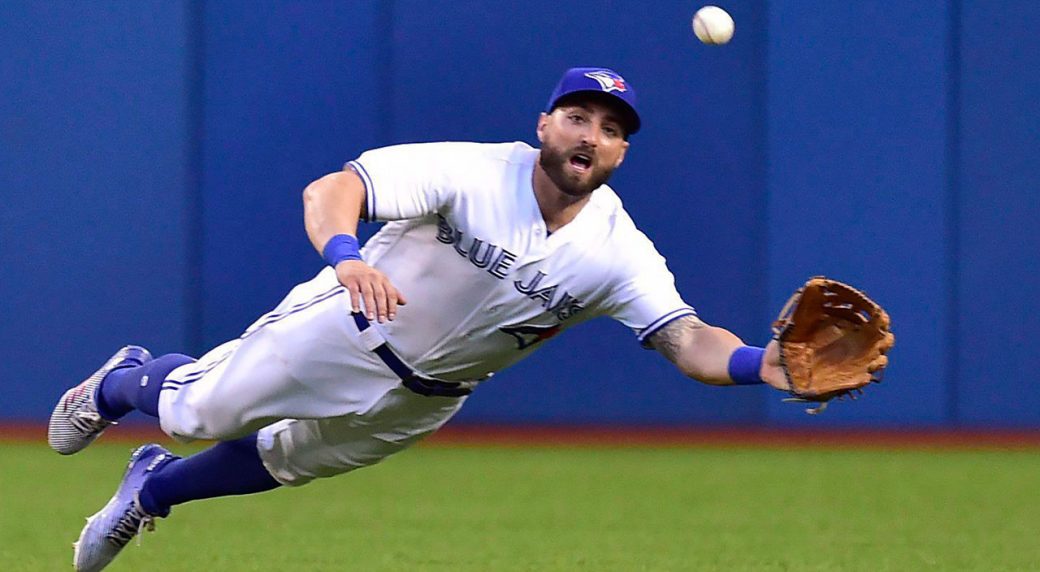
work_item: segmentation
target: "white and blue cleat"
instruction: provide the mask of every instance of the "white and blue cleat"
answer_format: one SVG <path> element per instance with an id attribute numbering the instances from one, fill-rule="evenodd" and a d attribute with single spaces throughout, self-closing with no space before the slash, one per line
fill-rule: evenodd
<path id="1" fill-rule="evenodd" d="M 118 351 L 92 375 L 78 385 L 65 392 L 52 412 L 49 423 L 48 440 L 51 448 L 63 455 L 70 455 L 78 452 L 88 446 L 106 429 L 116 422 L 104 419 L 99 413 L 96 402 L 96 395 L 101 382 L 107 374 L 117 368 L 142 365 L 152 361 L 152 356 L 147 349 L 138 346 L 128 345 Z"/>
<path id="2" fill-rule="evenodd" d="M 74 545 L 74 565 L 77 572 L 94 572 L 104 569 L 133 538 L 145 530 L 154 530 L 154 520 L 169 514 L 152 515 L 142 509 L 138 499 L 139 493 L 150 474 L 179 457 L 157 444 L 147 444 L 133 452 L 119 487 L 114 495 L 101 510 L 88 518 L 78 540 Z"/>

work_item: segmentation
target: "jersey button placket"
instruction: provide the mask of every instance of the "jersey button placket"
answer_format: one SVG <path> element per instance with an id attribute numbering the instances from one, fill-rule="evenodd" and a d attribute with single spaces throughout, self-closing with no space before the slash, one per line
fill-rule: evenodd
<path id="1" fill-rule="evenodd" d="M 531 251 L 539 255 L 543 255 L 547 247 L 547 238 L 544 223 L 539 222 L 534 224 L 531 228 L 531 238 L 530 236 Z"/>

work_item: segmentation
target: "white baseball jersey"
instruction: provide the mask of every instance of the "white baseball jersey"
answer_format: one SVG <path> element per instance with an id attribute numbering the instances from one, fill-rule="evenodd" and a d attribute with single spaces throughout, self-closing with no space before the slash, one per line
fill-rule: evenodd
<path id="1" fill-rule="evenodd" d="M 613 317 L 634 330 L 641 342 L 675 318 L 696 313 L 677 293 L 673 276 L 649 239 L 637 229 L 611 187 L 602 185 L 573 221 L 549 235 L 532 188 L 533 171 L 539 151 L 522 142 L 499 144 L 459 143 L 429 143 L 394 146 L 366 152 L 347 165 L 358 173 L 366 186 L 368 220 L 391 221 L 366 243 L 362 253 L 367 263 L 385 273 L 408 300 L 394 321 L 377 326 L 392 347 L 406 362 L 425 374 L 447 380 L 476 380 L 520 360 L 555 334 L 585 320 L 602 315 Z"/>
<path id="2" fill-rule="evenodd" d="M 398 146 L 370 151 L 349 164 L 365 183 L 369 219 L 389 221 L 362 249 L 366 262 L 385 273 L 409 300 L 391 323 L 373 325 L 397 355 L 420 374 L 445 380 L 474 381 L 518 361 L 560 331 L 598 315 L 612 316 L 633 329 L 641 342 L 676 317 L 696 314 L 676 293 L 673 277 L 649 240 L 637 230 L 610 187 L 599 188 L 573 221 L 549 235 L 533 192 L 532 179 L 538 151 L 524 144 L 437 143 Z M 214 348 L 196 362 L 179 367 L 164 380 L 158 405 L 162 430 L 179 439 L 229 439 L 258 429 L 258 450 L 265 466 L 281 484 L 296 485 L 370 465 L 412 444 L 446 424 L 467 397 L 426 396 L 410 391 L 372 349 L 372 337 L 361 333 L 350 315 L 350 299 L 328 266 L 313 279 L 295 287 L 277 307 L 257 320 L 241 337 Z"/>

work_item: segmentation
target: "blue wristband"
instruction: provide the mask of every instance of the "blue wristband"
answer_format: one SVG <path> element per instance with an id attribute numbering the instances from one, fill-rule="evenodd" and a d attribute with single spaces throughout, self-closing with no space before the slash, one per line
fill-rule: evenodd
<path id="1" fill-rule="evenodd" d="M 730 377 L 736 385 L 751 385 L 764 383 L 760 376 L 761 365 L 764 357 L 765 349 L 763 348 L 751 346 L 742 346 L 734 351 L 730 358 L 728 366 L 728 372 Z"/>
<path id="2" fill-rule="evenodd" d="M 328 240 L 322 251 L 323 257 L 327 264 L 335 268 L 338 263 L 347 260 L 362 260 L 359 250 L 359 243 L 356 237 L 345 234 L 337 234 Z"/>

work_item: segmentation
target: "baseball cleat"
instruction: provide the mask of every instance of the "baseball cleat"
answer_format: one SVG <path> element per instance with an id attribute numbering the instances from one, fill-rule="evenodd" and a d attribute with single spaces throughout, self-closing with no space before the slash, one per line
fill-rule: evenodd
<path id="1" fill-rule="evenodd" d="M 131 457 L 119 487 L 114 495 L 101 510 L 88 518 L 78 540 L 74 544 L 74 567 L 77 572 L 94 572 L 104 569 L 131 540 L 143 530 L 154 530 L 154 519 L 167 516 L 169 511 L 164 514 L 155 515 L 145 512 L 140 505 L 138 498 L 139 492 L 150 474 L 179 457 L 157 444 L 147 444 L 135 450 Z"/>
<path id="2" fill-rule="evenodd" d="M 49 423 L 48 440 L 51 448 L 63 455 L 71 455 L 85 448 L 97 438 L 104 430 L 116 422 L 102 418 L 97 409 L 96 395 L 101 382 L 107 374 L 116 369 L 124 367 L 140 366 L 151 361 L 152 357 L 148 350 L 138 346 L 129 345 L 120 349 L 99 369 L 83 382 L 67 391 L 60 399 L 52 412 Z"/>

